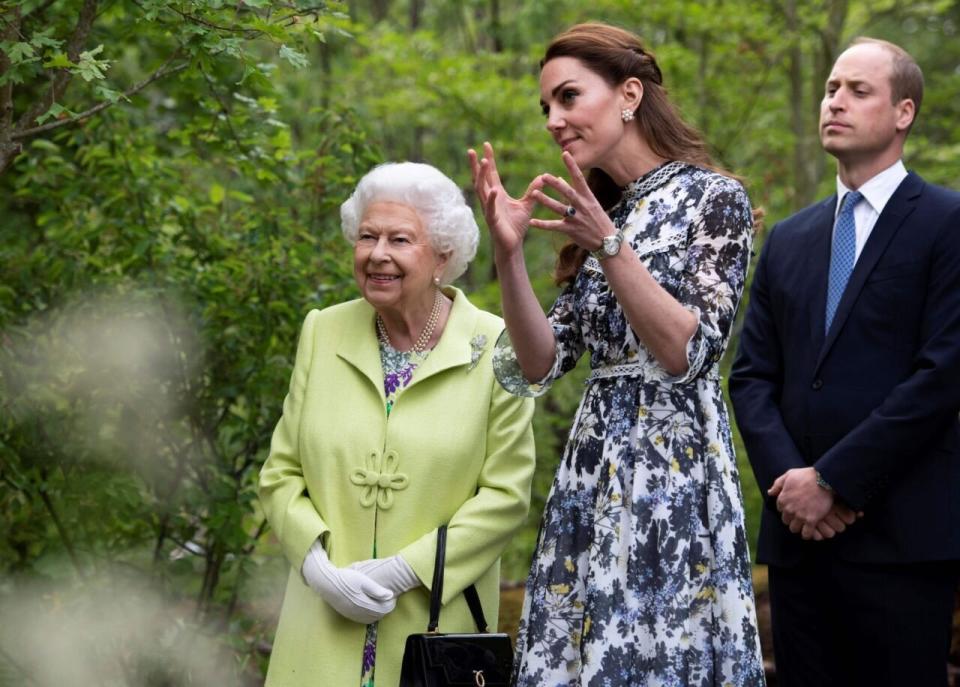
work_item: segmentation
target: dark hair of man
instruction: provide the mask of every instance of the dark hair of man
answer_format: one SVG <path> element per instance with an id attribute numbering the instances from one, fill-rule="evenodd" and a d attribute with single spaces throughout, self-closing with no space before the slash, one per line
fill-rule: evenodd
<path id="1" fill-rule="evenodd" d="M 574 26 L 554 38 L 548 46 L 540 67 L 556 57 L 574 57 L 614 88 L 633 76 L 643 84 L 643 97 L 636 111 L 635 121 L 643 138 L 657 156 L 670 160 L 678 160 L 727 174 L 713 162 L 701 134 L 693 127 L 685 122 L 669 99 L 662 83 L 662 74 L 653 54 L 644 48 L 639 37 L 624 29 L 601 23 L 582 23 Z M 588 255 L 586 250 L 571 242 L 561 248 L 554 276 L 558 284 L 572 280 Z M 620 199 L 621 188 L 602 170 L 594 168 L 587 175 L 588 184 L 602 206 L 609 209 Z"/>
<path id="2" fill-rule="evenodd" d="M 892 58 L 892 65 L 890 82 L 893 105 L 910 98 L 914 104 L 914 123 L 919 113 L 924 90 L 924 78 L 920 67 L 909 53 L 899 46 L 888 41 L 867 37 L 857 37 L 851 42 L 851 47 L 864 44 L 876 45 L 888 51 Z"/>

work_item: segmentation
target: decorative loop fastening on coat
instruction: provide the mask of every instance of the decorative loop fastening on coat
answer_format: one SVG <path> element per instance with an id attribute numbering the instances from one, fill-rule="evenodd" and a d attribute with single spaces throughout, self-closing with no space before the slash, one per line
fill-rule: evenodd
<path id="1" fill-rule="evenodd" d="M 350 479 L 353 484 L 362 487 L 360 498 L 361 505 L 365 507 L 372 507 L 375 503 L 381 510 L 387 510 L 393 505 L 394 497 L 394 491 L 403 490 L 409 485 L 409 479 L 406 474 L 397 472 L 399 457 L 395 451 L 390 450 L 382 458 L 378 451 L 371 451 L 366 458 L 366 468 L 355 468 L 350 475 Z"/>

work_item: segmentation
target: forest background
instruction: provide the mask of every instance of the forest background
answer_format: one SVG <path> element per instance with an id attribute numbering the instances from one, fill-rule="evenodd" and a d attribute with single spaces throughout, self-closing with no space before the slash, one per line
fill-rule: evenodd
<path id="1" fill-rule="evenodd" d="M 932 181 L 960 189 L 960 39 L 960 2 L 877 0 L 662 0 L 653 4 L 623 0 L 508 2 L 497 0 L 358 0 L 342 3 L 294 0 L 0 0 L 0 618 L 0 685 L 258 685 L 262 680 L 287 567 L 255 501 L 255 485 L 286 390 L 300 324 L 307 310 L 355 297 L 349 247 L 340 236 L 338 208 L 361 175 L 380 160 L 430 161 L 457 181 L 473 204 L 465 150 L 491 140 L 507 187 L 518 193 L 540 171 L 564 172 L 538 107 L 538 62 L 548 38 L 577 21 L 604 20 L 638 32 L 658 57 L 671 95 L 711 143 L 718 162 L 743 177 L 755 206 L 765 209 L 768 226 L 833 188 L 833 164 L 819 149 L 816 120 L 824 82 L 834 58 L 851 37 L 864 34 L 895 40 L 915 55 L 928 78 L 923 110 L 907 144 L 906 163 Z M 529 562 L 540 512 L 581 390 L 582 368 L 538 402 L 536 429 L 538 460 L 532 513 L 504 557 L 504 578 L 521 582 Z M 460 284 L 480 307 L 499 311 L 499 291 L 485 235 L 477 258 Z M 528 267 L 544 305 L 557 294 L 550 278 L 558 241 L 536 232 L 527 242 Z M 744 451 L 738 446 L 751 543 L 755 542 L 760 500 Z"/>

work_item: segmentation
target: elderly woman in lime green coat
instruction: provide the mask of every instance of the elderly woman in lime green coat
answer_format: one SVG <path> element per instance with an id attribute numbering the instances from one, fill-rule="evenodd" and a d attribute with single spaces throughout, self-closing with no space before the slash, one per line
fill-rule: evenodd
<path id="1" fill-rule="evenodd" d="M 406 636 L 426 629 L 437 527 L 448 524 L 441 632 L 476 631 L 461 591 L 475 583 L 487 618 L 498 617 L 500 554 L 527 514 L 534 461 L 530 400 L 511 396 L 498 385 L 491 368 L 492 347 L 504 326 L 498 317 L 476 309 L 457 288 L 440 287 L 460 275 L 475 252 L 479 231 L 457 185 L 429 165 L 401 163 L 380 166 L 367 174 L 341 210 L 344 233 L 354 246 L 354 272 L 363 298 L 309 313 L 303 325 L 290 386 L 260 479 L 259 492 L 264 509 L 291 567 L 267 677 L 268 687 L 397 685 Z"/>

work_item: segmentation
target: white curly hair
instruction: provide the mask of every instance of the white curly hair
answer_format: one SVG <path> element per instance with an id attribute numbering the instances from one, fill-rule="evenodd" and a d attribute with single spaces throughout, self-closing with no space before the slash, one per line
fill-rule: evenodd
<path id="1" fill-rule="evenodd" d="M 353 193 L 341 206 L 341 223 L 343 235 L 353 245 L 358 239 L 359 225 L 369 204 L 380 201 L 391 201 L 405 204 L 415 209 L 422 218 L 433 249 L 440 254 L 450 254 L 441 278 L 442 284 L 449 284 L 465 272 L 468 264 L 475 256 L 479 238 L 479 230 L 473 213 L 467 204 L 460 188 L 448 177 L 431 165 L 411 162 L 382 163 L 363 176 Z"/>

